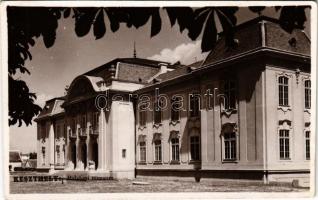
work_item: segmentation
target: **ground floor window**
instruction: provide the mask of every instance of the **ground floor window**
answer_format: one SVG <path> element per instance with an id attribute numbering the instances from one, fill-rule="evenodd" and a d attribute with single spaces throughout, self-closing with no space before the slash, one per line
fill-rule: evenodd
<path id="1" fill-rule="evenodd" d="M 306 131 L 305 134 L 305 148 L 306 156 L 306 160 L 310 160 L 310 131 Z"/>
<path id="2" fill-rule="evenodd" d="M 162 161 L 162 153 L 161 140 L 157 140 L 154 142 L 155 146 L 155 161 L 160 162 Z"/>
<path id="3" fill-rule="evenodd" d="M 58 145 L 56 145 L 56 153 L 57 165 L 60 165 L 60 146 Z"/>
<path id="4" fill-rule="evenodd" d="M 178 161 L 180 160 L 179 155 L 179 139 L 177 138 L 172 138 L 171 141 L 172 157 L 172 161 Z"/>
<path id="5" fill-rule="evenodd" d="M 44 167 L 45 163 L 45 147 L 42 147 L 42 164 Z"/>
<path id="6" fill-rule="evenodd" d="M 279 130 L 279 147 L 280 155 L 280 159 L 290 159 L 290 146 L 289 141 L 290 143 L 289 134 L 289 130 Z"/>
<path id="7" fill-rule="evenodd" d="M 190 143 L 191 159 L 192 161 L 196 161 L 200 160 L 200 137 L 198 136 L 191 136 L 190 139 Z"/>
<path id="8" fill-rule="evenodd" d="M 146 143 L 144 142 L 140 142 L 140 162 L 146 162 Z"/>
<path id="9" fill-rule="evenodd" d="M 224 160 L 235 160 L 237 159 L 236 152 L 236 142 L 237 144 L 236 138 L 236 134 L 235 132 L 231 132 L 229 133 L 224 133 L 223 138 L 224 136 Z"/>

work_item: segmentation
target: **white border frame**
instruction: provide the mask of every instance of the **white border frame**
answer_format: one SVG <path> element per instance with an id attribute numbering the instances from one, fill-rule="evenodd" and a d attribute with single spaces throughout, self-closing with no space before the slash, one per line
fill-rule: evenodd
<path id="1" fill-rule="evenodd" d="M 248 192 L 204 193 L 119 193 L 87 194 L 89 193 L 75 194 L 9 194 L 9 187 L 7 183 L 9 180 L 9 175 L 8 168 L 3 166 L 4 163 L 8 163 L 9 130 L 8 121 L 8 78 L 7 74 L 8 52 L 7 53 L 8 46 L 7 25 L 6 8 L 8 5 L 13 6 L 48 6 L 52 7 L 57 6 L 73 7 L 75 6 L 79 7 L 94 6 L 98 7 L 103 6 L 115 7 L 120 5 L 125 7 L 132 6 L 139 6 L 143 7 L 150 6 L 189 6 L 193 7 L 210 6 L 276 6 L 299 5 L 308 5 L 312 7 L 311 12 L 311 72 L 312 86 L 312 106 L 311 121 L 316 122 L 316 75 L 317 71 L 316 67 L 317 43 L 317 4 L 312 1 L 224 1 L 165 1 L 106 1 L 64 1 L 15 1 L 13 2 L 1 2 L 0 22 L 1 24 L 1 62 L 2 66 L 0 70 L 2 76 L 0 106 L 1 114 L 0 127 L 3 133 L 0 138 L 0 142 L 5 145 L 0 148 L 0 152 L 4 159 L 0 166 L 0 170 L 4 178 L 0 180 L 0 184 L 4 187 L 4 194 L 6 199 L 42 199 L 46 198 L 53 199 L 68 199 L 72 198 L 81 199 L 103 199 L 107 198 L 116 199 L 147 199 L 151 198 L 155 199 L 178 198 L 196 199 L 219 198 L 265 198 L 282 197 L 287 198 L 294 197 L 306 197 L 313 196 L 316 188 L 315 181 L 316 170 L 312 170 L 310 182 L 311 187 L 309 192 L 293 193 L 266 193 Z M 311 152 L 313 152 L 311 163 L 311 169 L 314 169 L 315 163 L 315 146 L 311 145 Z M 310 129 L 312 133 L 316 133 L 316 125 L 314 122 Z M 315 134 L 311 134 L 311 144 L 316 140 Z"/>

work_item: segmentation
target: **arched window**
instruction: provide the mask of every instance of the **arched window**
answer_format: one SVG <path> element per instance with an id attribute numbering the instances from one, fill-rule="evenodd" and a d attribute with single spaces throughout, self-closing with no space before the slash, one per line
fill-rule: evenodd
<path id="1" fill-rule="evenodd" d="M 305 87 L 305 107 L 306 109 L 310 109 L 311 107 L 311 82 L 310 80 L 306 80 L 304 83 Z"/>
<path id="2" fill-rule="evenodd" d="M 222 126 L 221 138 L 222 140 L 222 153 L 223 161 L 234 161 L 238 160 L 238 136 L 236 128 L 236 123 L 227 123 Z"/>
<path id="3" fill-rule="evenodd" d="M 288 106 L 289 102 L 288 101 L 288 78 L 284 76 L 280 76 L 278 79 L 279 86 L 278 91 L 279 89 L 279 105 L 282 106 Z"/>

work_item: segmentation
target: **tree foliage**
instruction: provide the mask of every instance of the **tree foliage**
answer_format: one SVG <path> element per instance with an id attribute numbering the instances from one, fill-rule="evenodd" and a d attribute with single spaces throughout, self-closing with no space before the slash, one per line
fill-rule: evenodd
<path id="1" fill-rule="evenodd" d="M 150 36 L 152 37 L 156 35 L 161 31 L 162 21 L 159 7 L 119 7 L 99 8 L 95 7 L 81 8 L 13 7 L 7 7 L 8 23 L 9 55 L 9 68 L 8 72 L 9 80 L 9 125 L 13 125 L 17 123 L 21 126 L 23 121 L 27 125 L 32 124 L 32 118 L 38 114 L 42 109 L 34 103 L 36 95 L 30 92 L 26 83 L 22 80 L 18 80 L 13 77 L 18 72 L 31 74 L 25 66 L 26 59 L 32 60 L 32 56 L 29 50 L 35 44 L 35 40 L 41 36 L 46 47 L 49 48 L 54 44 L 56 36 L 56 30 L 58 26 L 58 20 L 62 17 L 67 18 L 71 16 L 75 19 L 75 32 L 78 37 L 82 37 L 88 34 L 92 28 L 96 40 L 101 38 L 108 32 L 105 20 L 106 18 L 110 25 L 110 31 L 114 32 L 118 31 L 121 25 L 138 28 L 143 26 L 151 19 L 151 29 Z M 201 48 L 203 52 L 209 51 L 214 48 L 218 36 L 218 32 L 216 22 L 218 18 L 225 36 L 227 45 L 233 45 L 233 29 L 236 25 L 237 21 L 236 14 L 238 7 L 206 7 L 200 8 L 178 7 L 167 7 L 162 9 L 164 9 L 169 18 L 171 26 L 179 25 L 180 33 L 187 29 L 189 38 L 196 40 L 202 33 L 202 39 Z M 280 21 L 281 25 L 285 30 L 290 32 L 296 27 L 303 28 L 306 19 L 305 10 L 308 7 L 302 6 L 290 6 L 286 7 L 276 7 L 276 11 L 280 13 Z M 265 7 L 250 7 L 250 11 L 261 14 Z"/>

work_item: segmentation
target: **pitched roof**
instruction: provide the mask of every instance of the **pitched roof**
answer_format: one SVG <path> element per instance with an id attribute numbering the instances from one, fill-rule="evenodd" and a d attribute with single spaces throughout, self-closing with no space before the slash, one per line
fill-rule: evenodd
<path id="1" fill-rule="evenodd" d="M 64 103 L 64 97 L 58 97 L 56 98 L 55 98 L 47 100 L 42 110 L 38 116 L 35 120 L 36 121 L 37 121 L 44 118 L 60 114 L 64 113 L 64 109 L 60 106 Z"/>
<path id="2" fill-rule="evenodd" d="M 274 49 L 287 52 L 306 55 L 310 56 L 310 40 L 302 30 L 298 28 L 294 29 L 292 33 L 286 32 L 280 25 L 278 20 L 272 18 L 261 16 L 237 26 L 234 31 L 234 38 L 237 42 L 237 47 L 228 47 L 225 43 L 225 39 L 222 33 L 215 47 L 209 54 L 203 64 L 203 65 L 207 65 L 241 54 L 261 48 L 265 48 Z M 295 46 L 291 45 L 293 39 L 295 42 Z"/>
<path id="3" fill-rule="evenodd" d="M 161 68 L 159 66 L 160 63 L 164 63 L 168 65 L 170 64 L 167 62 L 151 60 L 147 59 L 137 58 L 117 58 L 113 60 L 104 64 L 89 71 L 83 74 L 85 75 L 89 75 L 93 76 L 97 74 L 99 72 L 111 67 L 111 65 L 114 65 L 120 62 L 126 63 L 139 65 L 151 67 L 157 68 Z"/>
<path id="4" fill-rule="evenodd" d="M 195 69 L 200 67 L 202 63 L 202 61 L 198 61 L 198 62 L 193 63 L 189 65 L 179 65 L 177 68 L 177 69 L 170 71 L 166 73 L 164 73 L 160 75 L 156 78 L 158 81 L 162 81 L 175 78 L 182 75 L 187 74 L 189 72 L 189 68 L 193 68 Z"/>

